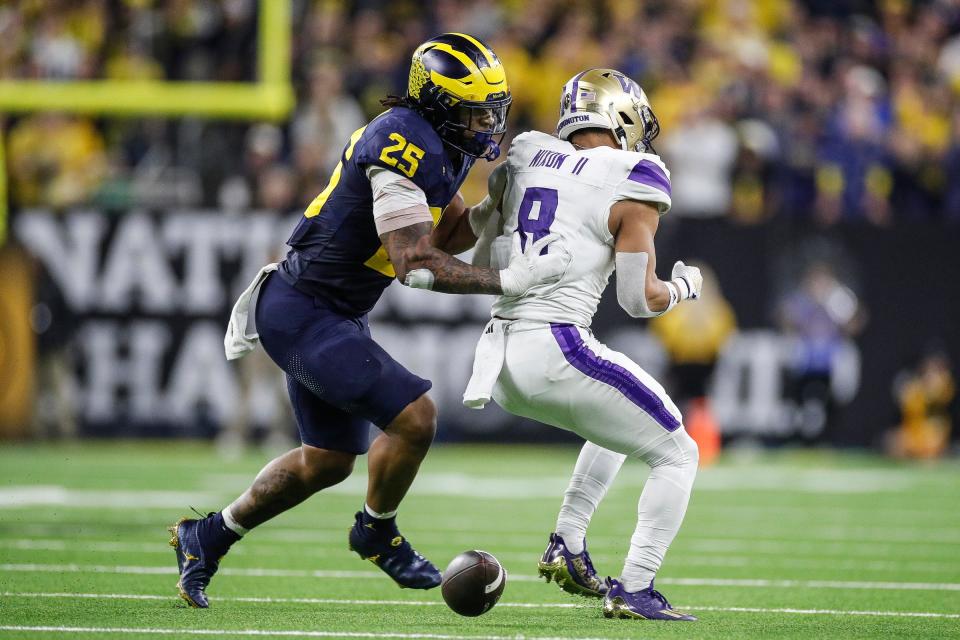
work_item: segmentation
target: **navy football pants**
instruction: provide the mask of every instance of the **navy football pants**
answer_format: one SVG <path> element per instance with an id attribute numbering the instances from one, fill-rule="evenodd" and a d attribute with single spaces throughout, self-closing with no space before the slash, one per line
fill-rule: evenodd
<path id="1" fill-rule="evenodd" d="M 369 422 L 384 429 L 406 406 L 429 390 L 432 383 L 409 372 L 372 339 L 366 316 L 352 317 L 333 311 L 322 299 L 314 298 L 294 288 L 275 272 L 261 285 L 255 313 L 255 321 L 261 344 L 269 355 L 286 373 L 288 391 L 297 421 L 301 442 L 311 446 L 357 454 L 365 453 L 369 446 Z"/>

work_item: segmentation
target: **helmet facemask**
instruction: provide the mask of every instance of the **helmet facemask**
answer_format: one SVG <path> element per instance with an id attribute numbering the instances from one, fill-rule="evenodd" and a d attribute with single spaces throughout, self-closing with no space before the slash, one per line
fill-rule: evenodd
<path id="1" fill-rule="evenodd" d="M 508 96 L 504 99 L 479 102 L 462 101 L 449 108 L 448 114 L 438 128 L 438 134 L 450 146 L 472 157 L 483 158 L 489 161 L 495 160 L 500 154 L 500 144 L 506 131 L 506 121 L 512 99 Z"/>
<path id="2" fill-rule="evenodd" d="M 660 132 L 660 127 L 659 122 L 649 105 L 643 105 L 639 110 L 642 121 L 643 119 L 645 133 L 641 140 L 646 152 L 655 154 L 657 153 L 652 144 L 654 139 L 656 139 Z"/>

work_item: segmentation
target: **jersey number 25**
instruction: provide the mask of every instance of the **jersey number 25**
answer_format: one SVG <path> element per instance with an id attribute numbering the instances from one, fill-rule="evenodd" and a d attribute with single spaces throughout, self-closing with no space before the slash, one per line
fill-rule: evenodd
<path id="1" fill-rule="evenodd" d="M 395 167 L 408 177 L 412 177 L 417 171 L 419 164 L 419 160 L 423 158 L 425 151 L 419 147 L 409 142 L 399 133 L 391 133 L 388 138 L 396 144 L 385 147 L 381 153 L 379 159 L 388 165 Z M 396 157 L 398 153 L 400 156 Z"/>

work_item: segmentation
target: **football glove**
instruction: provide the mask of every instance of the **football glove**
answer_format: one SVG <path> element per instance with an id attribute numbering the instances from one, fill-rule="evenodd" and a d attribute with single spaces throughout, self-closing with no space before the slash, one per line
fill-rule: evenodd
<path id="1" fill-rule="evenodd" d="M 557 282 L 563 275 L 571 258 L 570 254 L 558 243 L 554 244 L 559 238 L 559 234 L 550 234 L 534 242 L 528 242 L 525 250 L 521 250 L 520 233 L 515 233 L 513 241 L 513 255 L 506 269 L 499 271 L 503 295 L 517 297 L 525 294 L 535 286 Z M 539 254 L 546 246 L 553 244 L 552 252 L 542 256 Z"/>
<path id="2" fill-rule="evenodd" d="M 701 272 L 699 268 L 695 266 L 686 265 L 681 261 L 677 261 L 672 268 L 671 276 L 671 280 L 677 287 L 680 300 L 691 299 L 698 299 L 701 294 L 703 280 Z"/>

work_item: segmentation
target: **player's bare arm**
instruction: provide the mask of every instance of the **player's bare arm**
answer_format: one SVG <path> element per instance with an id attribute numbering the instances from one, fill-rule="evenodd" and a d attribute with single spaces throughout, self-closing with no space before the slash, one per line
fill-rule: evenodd
<path id="1" fill-rule="evenodd" d="M 430 272 L 434 279 L 431 286 L 425 288 L 448 293 L 474 293 L 503 294 L 499 271 L 492 269 L 474 267 L 431 245 L 431 223 L 424 222 L 411 225 L 382 234 L 380 238 L 392 263 L 398 280 L 405 284 L 410 271 L 424 269 Z"/>
<path id="2" fill-rule="evenodd" d="M 456 255 L 473 247 L 477 239 L 472 230 L 469 223 L 469 216 L 470 208 L 467 208 L 461 194 L 457 193 L 454 198 L 444 210 L 439 222 L 430 234 L 430 244 L 440 250 L 452 255 Z"/>
<path id="3" fill-rule="evenodd" d="M 649 317 L 663 314 L 680 301 L 698 297 L 703 282 L 698 268 L 685 265 L 681 262 L 675 263 L 670 281 L 660 280 L 656 274 L 656 255 L 654 239 L 659 223 L 660 214 L 654 203 L 625 200 L 612 205 L 608 221 L 609 230 L 614 237 L 617 256 L 617 296 L 621 305 L 632 317 Z"/>
<path id="4" fill-rule="evenodd" d="M 503 194 L 506 182 L 506 163 L 502 163 L 495 168 L 488 179 L 488 195 L 480 202 L 468 208 L 464 207 L 463 200 L 459 192 L 445 210 L 437 226 L 433 231 L 431 237 L 431 244 L 440 249 L 454 255 L 474 247 L 486 227 L 493 217 L 499 218 L 502 207 Z"/>
<path id="5" fill-rule="evenodd" d="M 507 268 L 498 270 L 469 265 L 438 249 L 430 244 L 430 222 L 410 225 L 380 235 L 399 281 L 409 286 L 451 293 L 486 293 L 510 296 L 522 296 L 535 286 L 556 282 L 563 274 L 570 260 L 570 254 L 558 245 L 549 254 L 541 255 L 541 251 L 558 239 L 558 235 L 550 234 L 521 248 L 519 234 L 515 234 L 513 256 Z"/>

